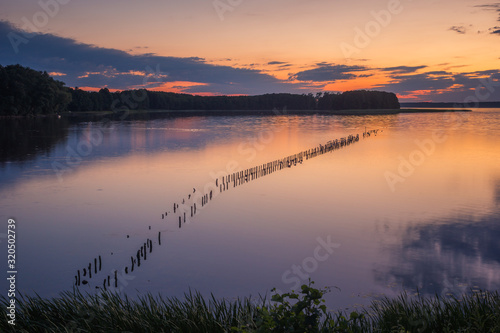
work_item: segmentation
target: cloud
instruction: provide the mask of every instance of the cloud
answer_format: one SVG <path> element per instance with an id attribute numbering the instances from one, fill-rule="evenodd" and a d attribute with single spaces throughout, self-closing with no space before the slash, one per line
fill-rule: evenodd
<path id="1" fill-rule="evenodd" d="M 465 34 L 466 32 L 466 27 L 464 26 L 453 26 L 448 29 L 449 30 L 454 31 L 460 34 Z"/>
<path id="2" fill-rule="evenodd" d="M 491 34 L 500 34 L 500 26 L 496 26 L 494 27 L 489 29 Z"/>
<path id="3" fill-rule="evenodd" d="M 500 23 L 500 2 L 498 2 L 494 3 L 486 4 L 482 5 L 478 5 L 474 6 L 474 7 L 489 11 L 496 11 L 499 15 L 498 20 Z"/>
<path id="4" fill-rule="evenodd" d="M 390 78 L 391 82 L 387 84 L 377 86 L 377 89 L 387 90 L 397 93 L 400 97 L 407 98 L 421 98 L 424 100 L 428 100 L 444 102 L 463 102 L 467 97 L 476 96 L 476 91 L 479 91 L 479 96 L 484 96 L 484 101 L 496 101 L 500 100 L 500 70 L 486 70 L 481 71 L 462 73 L 455 73 L 444 71 L 431 71 L 417 74 L 399 75 L 392 75 Z"/>
<path id="5" fill-rule="evenodd" d="M 204 94 L 246 94 L 250 95 L 279 92 L 300 93 L 321 91 L 331 82 L 359 79 L 357 88 L 385 90 L 397 93 L 401 96 L 410 96 L 420 91 L 426 100 L 443 101 L 463 101 L 465 97 L 469 96 L 480 83 L 480 78 L 493 78 L 497 83 L 500 79 L 500 70 L 493 70 L 464 73 L 448 72 L 449 67 L 442 71 L 430 71 L 421 73 L 429 67 L 425 65 L 376 68 L 365 66 L 336 64 L 328 62 L 317 62 L 312 69 L 308 66 L 289 75 L 288 79 L 280 79 L 256 69 L 234 67 L 212 63 L 200 57 L 179 58 L 149 54 L 133 55 L 124 51 L 79 43 L 73 39 L 47 34 L 38 34 L 28 35 L 4 21 L 0 21 L 0 65 L 19 64 L 51 73 L 71 87 L 107 87 L 111 89 L 127 89 L 136 88 L 161 89 L 170 87 L 174 90 L 187 93 Z M 363 77 L 379 75 L 387 78 L 388 83 L 363 87 Z M 283 70 L 296 64 L 280 61 L 272 61 L 267 64 L 272 65 L 275 70 Z M 483 95 L 490 93 L 489 100 L 500 100 L 500 83 L 491 91 L 485 91 Z M 19 52 L 15 52 L 11 40 L 15 42 Z M 11 39 L 15 35 L 17 39 Z"/>
<path id="6" fill-rule="evenodd" d="M 324 63 L 317 63 L 318 67 L 296 73 L 289 78 L 301 81 L 328 82 L 333 82 L 339 80 L 347 80 L 352 79 L 358 77 L 358 75 L 352 73 L 366 70 L 368 68 L 361 66 L 357 66 L 335 65 Z"/>
<path id="7" fill-rule="evenodd" d="M 272 62 L 268 62 L 267 65 L 276 66 L 275 68 L 278 70 L 284 70 L 289 67 L 294 66 L 291 63 L 279 61 L 270 61 Z"/>
<path id="8" fill-rule="evenodd" d="M 97 47 L 92 45 L 80 43 L 73 39 L 65 38 L 50 34 L 34 34 L 28 35 L 7 22 L 0 21 L 0 60 L 1 65 L 20 64 L 34 69 L 67 74 L 62 79 L 68 86 L 93 87 L 101 87 L 105 86 L 116 89 L 128 89 L 132 87 L 155 87 L 165 82 L 187 81 L 197 84 L 204 84 L 191 89 L 201 89 L 209 93 L 220 93 L 259 94 L 271 92 L 300 92 L 301 84 L 292 84 L 256 70 L 211 64 L 206 63 L 203 58 L 195 57 L 184 58 L 163 56 L 149 54 L 133 55 L 121 50 Z"/>
<path id="9" fill-rule="evenodd" d="M 396 66 L 398 67 L 393 67 L 381 68 L 380 70 L 393 73 L 394 74 L 399 74 L 412 73 L 424 68 L 429 67 L 427 66 Z"/>
<path id="10" fill-rule="evenodd" d="M 418 74 L 399 76 L 392 76 L 392 82 L 384 86 L 384 88 L 389 90 L 396 91 L 401 94 L 409 94 L 415 91 L 430 90 L 434 90 L 445 89 L 453 85 L 453 78 L 443 75 L 440 76 L 436 75 L 432 75 L 428 73 L 421 73 L 423 74 Z"/>
<path id="11" fill-rule="evenodd" d="M 482 5 L 477 5 L 473 7 L 484 9 L 482 10 L 490 11 L 494 11 L 498 13 L 498 16 L 497 21 L 500 22 L 500 2 L 497 2 L 495 3 L 486 4 Z M 490 28 L 489 30 L 491 34 L 499 34 L 500 36 L 500 27 L 492 27 L 494 28 Z"/>

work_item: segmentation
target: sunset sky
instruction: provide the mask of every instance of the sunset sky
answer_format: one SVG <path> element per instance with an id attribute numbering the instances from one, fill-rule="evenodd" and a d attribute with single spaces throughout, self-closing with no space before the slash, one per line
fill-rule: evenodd
<path id="1" fill-rule="evenodd" d="M 477 101 L 500 101 L 500 2 L 477 0 L 265 0 L 148 0 L 142 1 L 120 0 L 21 0 L 11 1 L 1 0 L 0 25 L 0 65 L 19 64 L 48 72 L 71 87 L 122 89 L 144 88 L 157 90 L 209 95 L 216 94 L 310 93 L 362 89 L 384 90 L 396 93 L 402 102 L 419 101 L 464 102 Z"/>

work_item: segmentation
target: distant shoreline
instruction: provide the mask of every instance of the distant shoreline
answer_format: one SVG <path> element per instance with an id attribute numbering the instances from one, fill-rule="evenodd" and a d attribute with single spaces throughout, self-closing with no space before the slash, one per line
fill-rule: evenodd
<path id="1" fill-rule="evenodd" d="M 148 110 L 112 111 L 67 111 L 60 114 L 60 116 L 69 118 L 88 117 L 118 117 L 127 114 L 135 116 L 146 115 L 188 116 L 262 116 L 285 115 L 328 115 L 351 116 L 382 115 L 386 115 L 410 113 L 472 112 L 468 109 L 452 109 L 430 108 L 404 108 L 402 109 L 366 109 L 344 110 Z M 55 114 L 53 115 L 8 116 L 0 116 L 0 119 L 29 119 L 59 117 Z"/>
<path id="2" fill-rule="evenodd" d="M 465 103 L 443 102 L 400 102 L 400 107 L 411 108 L 444 108 L 448 109 L 453 108 L 500 108 L 500 101 L 493 101 L 491 102 Z"/>
<path id="3" fill-rule="evenodd" d="M 192 116 L 248 116 L 255 115 L 259 116 L 266 115 L 272 116 L 273 115 L 385 115 L 406 113 L 459 112 L 472 112 L 468 109 L 422 109 L 412 108 L 410 109 L 366 109 L 344 110 L 133 110 L 127 111 L 131 114 L 162 114 L 174 116 Z M 124 115 L 126 111 L 115 112 L 111 111 L 92 111 L 88 112 L 66 112 L 61 115 L 70 117 L 75 116 L 99 115 L 103 116 L 110 115 Z"/>

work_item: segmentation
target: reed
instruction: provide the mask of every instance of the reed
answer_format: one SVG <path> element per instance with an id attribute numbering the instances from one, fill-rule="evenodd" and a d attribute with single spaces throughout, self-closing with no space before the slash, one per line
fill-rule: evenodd
<path id="1" fill-rule="evenodd" d="M 379 302 L 374 302 L 371 307 L 373 313 L 371 314 L 372 326 L 378 332 L 386 332 L 395 329 L 400 332 L 500 332 L 500 296 L 497 291 L 491 292 L 479 291 L 464 295 L 460 298 L 453 297 L 445 298 L 438 296 L 428 298 L 420 296 L 410 298 L 406 292 L 394 299 L 385 298 Z"/>
<path id="2" fill-rule="evenodd" d="M 299 324 L 296 309 L 293 305 L 298 299 L 285 300 L 284 295 L 274 298 L 281 301 L 277 303 L 262 298 L 255 300 L 249 298 L 230 300 L 219 299 L 214 296 L 204 297 L 198 292 L 189 291 L 183 298 L 155 296 L 148 294 L 133 300 L 115 293 L 105 292 L 98 294 L 83 294 L 76 289 L 70 292 L 62 292 L 58 298 L 46 299 L 37 296 L 19 296 L 16 301 L 16 326 L 10 326 L 4 309 L 0 326 L 0 332 L 260 332 L 291 332 L 285 328 L 272 322 L 286 322 L 288 318 Z M 500 332 L 500 296 L 497 291 L 489 292 L 480 291 L 457 298 L 410 296 L 404 293 L 394 299 L 384 298 L 357 312 L 345 313 L 326 312 L 314 325 L 301 328 L 300 332 Z M 1 295 L 0 304 L 5 310 L 8 300 Z M 309 302 L 307 307 L 314 309 L 314 303 Z M 317 295 L 312 300 L 318 299 L 318 294 L 313 292 L 308 295 Z"/>
<path id="3" fill-rule="evenodd" d="M 39 296 L 21 296 L 16 303 L 16 325 L 12 326 L 7 323 L 7 317 L 3 311 L 0 326 L 0 332 L 132 332 L 222 332 L 231 331 L 232 327 L 241 327 L 251 322 L 255 312 L 255 307 L 249 299 L 231 301 L 219 300 L 213 296 L 208 299 L 203 298 L 200 293 L 190 291 L 186 293 L 183 299 L 158 297 L 148 294 L 135 300 L 114 293 L 106 292 L 97 295 L 83 294 L 76 290 L 72 292 L 63 292 L 58 298 L 44 299 Z M 2 296 L 0 302 L 4 310 L 8 301 Z"/>

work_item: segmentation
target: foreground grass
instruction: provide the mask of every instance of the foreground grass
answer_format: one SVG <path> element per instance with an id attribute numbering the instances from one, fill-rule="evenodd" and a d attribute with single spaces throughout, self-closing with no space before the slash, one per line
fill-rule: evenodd
<path id="1" fill-rule="evenodd" d="M 461 299 L 449 298 L 444 299 L 440 297 L 427 298 L 421 297 L 411 298 L 404 294 L 395 299 L 386 298 L 380 302 L 372 304 L 371 326 L 375 332 L 500 332 L 500 295 L 496 292 L 481 292 L 465 295 Z"/>
<path id="2" fill-rule="evenodd" d="M 498 292 L 484 292 L 465 295 L 460 299 L 410 297 L 405 293 L 395 299 L 383 299 L 358 312 L 333 314 L 326 311 L 326 307 L 322 303 L 322 297 L 327 290 L 313 289 L 311 284 L 302 286 L 301 292 L 272 296 L 272 302 L 261 299 L 254 301 L 247 299 L 231 301 L 219 300 L 214 297 L 207 299 L 196 293 L 191 292 L 185 295 L 184 299 L 147 296 L 134 300 L 107 293 L 99 295 L 84 295 L 78 292 L 64 292 L 60 297 L 52 299 L 43 299 L 37 296 L 21 297 L 16 301 L 16 326 L 8 325 L 5 310 L 8 302 L 4 297 L 0 298 L 1 305 L 4 310 L 0 324 L 0 332 L 267 332 L 500 332 L 500 297 Z"/>
<path id="3" fill-rule="evenodd" d="M 46 300 L 37 296 L 33 297 L 29 296 L 17 300 L 16 327 L 7 324 L 8 319 L 5 315 L 0 325 L 0 332 L 133 332 L 221 332 L 230 331 L 231 327 L 240 327 L 251 321 L 255 313 L 255 307 L 247 300 L 230 302 L 220 301 L 214 298 L 206 300 L 198 293 L 190 293 L 185 295 L 185 299 L 154 297 L 150 294 L 135 300 L 131 300 L 116 294 L 106 293 L 99 295 L 84 295 L 79 292 L 64 292 L 60 297 Z M 5 298 L 0 300 L 3 310 L 7 306 Z"/>

